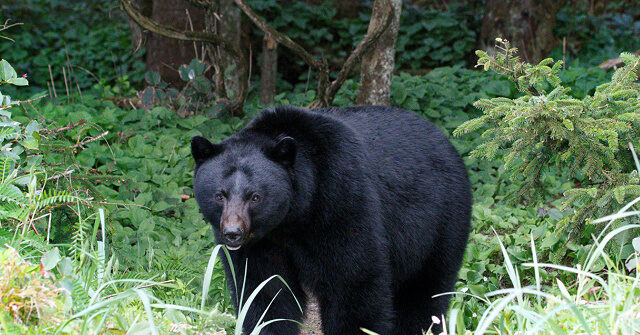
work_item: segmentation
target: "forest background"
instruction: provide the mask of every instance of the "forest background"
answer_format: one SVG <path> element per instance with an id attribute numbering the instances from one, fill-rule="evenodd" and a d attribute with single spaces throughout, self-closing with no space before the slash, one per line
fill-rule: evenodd
<path id="1" fill-rule="evenodd" d="M 215 245 L 210 226 L 203 221 L 193 197 L 189 137 L 199 134 L 218 141 L 241 129 L 262 108 L 273 105 L 323 106 L 327 105 L 382 104 L 408 109 L 430 120 L 445 131 L 465 159 L 474 189 L 473 230 L 449 314 L 439 318 L 449 333 L 611 333 L 634 334 L 640 331 L 640 290 L 638 286 L 640 167 L 633 147 L 639 147 L 640 91 L 637 76 L 640 65 L 640 4 L 633 0 L 603 1 L 496 1 L 412 1 L 138 0 L 4 0 L 0 6 L 0 254 L 0 332 L 36 334 L 200 334 L 239 333 L 243 312 L 234 312 L 224 276 L 215 256 L 226 257 Z"/>

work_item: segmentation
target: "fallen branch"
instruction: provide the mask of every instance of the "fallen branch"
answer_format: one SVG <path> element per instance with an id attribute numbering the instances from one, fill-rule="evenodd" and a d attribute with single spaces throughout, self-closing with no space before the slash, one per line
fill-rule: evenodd
<path id="1" fill-rule="evenodd" d="M 47 180 L 55 180 L 71 174 L 76 171 L 72 169 L 68 171 L 66 171 L 63 173 L 47 178 Z"/>
<path id="2" fill-rule="evenodd" d="M 94 137 L 91 137 L 88 139 L 78 143 L 72 146 L 73 149 L 78 148 L 83 146 L 89 143 L 93 142 L 106 136 L 109 132 L 107 131 L 104 132 Z"/>
<path id="3" fill-rule="evenodd" d="M 68 123 L 67 126 L 51 130 L 45 130 L 42 132 L 46 133 L 50 133 L 54 134 L 69 130 L 74 128 L 78 126 L 86 124 L 87 121 L 84 119 L 82 119 L 77 122 L 73 123 Z"/>
<path id="4" fill-rule="evenodd" d="M 615 70 L 620 67 L 624 66 L 624 63 L 621 58 L 617 58 L 609 59 L 599 65 L 599 68 L 606 70 L 613 69 Z M 640 55 L 640 49 L 633 54 Z"/>

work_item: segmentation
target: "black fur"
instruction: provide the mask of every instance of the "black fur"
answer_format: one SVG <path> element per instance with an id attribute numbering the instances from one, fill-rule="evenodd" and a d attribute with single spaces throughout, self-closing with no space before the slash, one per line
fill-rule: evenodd
<path id="1" fill-rule="evenodd" d="M 291 106 L 265 110 L 240 132 L 218 144 L 202 143 L 201 137 L 194 141 L 193 154 L 197 159 L 194 191 L 201 211 L 214 228 L 217 241 L 221 243 L 220 228 L 223 203 L 214 201 L 216 192 L 235 193 L 239 199 L 247 194 L 261 194 L 260 202 L 246 203 L 250 224 L 247 241 L 239 250 L 231 252 L 238 279 L 243 278 L 247 259 L 245 299 L 260 282 L 274 274 L 280 274 L 304 307 L 304 288 L 316 295 L 320 305 L 323 330 L 326 335 L 362 334 L 360 327 L 382 334 L 412 335 L 431 326 L 431 316 L 445 314 L 449 298 L 431 298 L 435 294 L 453 290 L 468 236 L 472 198 L 466 170 L 459 155 L 440 130 L 429 122 L 408 111 L 385 107 L 357 107 L 308 110 Z M 301 320 L 302 315 L 294 299 L 281 283 L 273 282 L 255 300 L 243 328 L 249 333 L 277 292 L 281 290 L 264 320 L 279 318 Z M 265 328 L 260 334 L 298 334 L 298 325 L 292 322 L 277 322 Z M 239 296 L 232 287 L 234 301 Z M 208 150 L 204 155 L 198 148 Z"/>

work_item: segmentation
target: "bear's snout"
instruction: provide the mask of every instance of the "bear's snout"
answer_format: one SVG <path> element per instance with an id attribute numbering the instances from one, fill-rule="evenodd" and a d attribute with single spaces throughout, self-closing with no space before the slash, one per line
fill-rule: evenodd
<path id="1" fill-rule="evenodd" d="M 226 245 L 229 250 L 238 250 L 246 240 L 246 237 L 249 231 L 249 221 L 248 214 L 245 207 L 238 204 L 231 203 L 223 212 L 222 218 L 220 223 L 222 236 L 222 243 Z"/>
<path id="2" fill-rule="evenodd" d="M 245 233 L 243 229 L 237 225 L 233 225 L 235 226 L 225 227 L 223 231 L 223 238 L 225 243 L 229 249 L 234 250 L 240 247 L 244 241 L 244 237 Z"/>

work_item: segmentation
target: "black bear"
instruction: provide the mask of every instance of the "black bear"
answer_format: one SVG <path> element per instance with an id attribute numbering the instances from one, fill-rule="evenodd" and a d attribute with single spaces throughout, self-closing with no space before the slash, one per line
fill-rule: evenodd
<path id="1" fill-rule="evenodd" d="M 307 291 L 318 298 L 324 335 L 362 334 L 361 327 L 382 334 L 417 335 L 431 326 L 432 317 L 445 314 L 448 304 L 448 297 L 433 295 L 453 290 L 469 234 L 472 199 L 470 184 L 461 157 L 443 133 L 433 124 L 409 111 L 394 108 L 361 106 L 310 110 L 296 107 L 279 107 L 266 109 L 235 135 L 215 144 L 198 135 L 191 140 L 192 154 L 195 160 L 194 193 L 202 214 L 212 224 L 217 242 L 227 245 L 240 285 L 246 274 L 245 300 L 256 286 L 274 274 L 281 275 L 304 307 Z M 296 301 L 281 282 L 271 281 L 251 304 L 243 328 L 248 334 L 269 309 L 262 320 L 283 319 L 301 320 L 302 314 Z M 296 322 L 282 321 L 269 324 L 259 334 L 298 334 L 299 326 Z M 237 309 L 239 292 L 232 286 L 232 296 Z M 225 262 L 226 274 L 232 284 L 229 265 Z"/>

